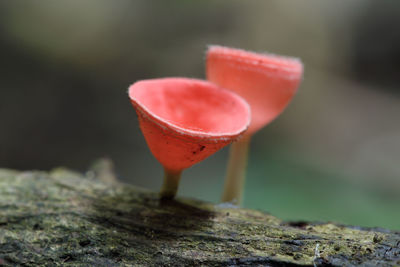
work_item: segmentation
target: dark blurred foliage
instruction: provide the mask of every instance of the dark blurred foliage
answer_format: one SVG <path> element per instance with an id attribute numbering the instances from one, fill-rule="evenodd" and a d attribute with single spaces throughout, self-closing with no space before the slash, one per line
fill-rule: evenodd
<path id="1" fill-rule="evenodd" d="M 353 48 L 354 52 L 352 60 L 353 64 L 352 67 L 356 77 L 365 82 L 384 86 L 388 89 L 400 94 L 399 83 L 400 85 L 400 33 L 399 29 L 400 21 L 400 2 L 396 1 L 369 1 L 366 5 L 366 10 L 362 12 L 360 17 L 356 24 L 354 35 Z"/>
<path id="2" fill-rule="evenodd" d="M 209 19 L 204 20 L 196 5 L 192 6 L 179 2 L 172 4 L 160 1 L 142 5 L 140 13 L 130 17 L 130 10 L 135 10 L 137 3 L 124 2 L 124 8 L 115 7 L 116 14 L 108 14 L 119 18 L 105 29 L 99 29 L 104 36 L 99 34 L 91 41 L 82 36 L 75 36 L 76 27 L 86 28 L 84 14 L 77 18 L 65 18 L 56 13 L 51 14 L 53 7 L 57 13 L 63 9 L 49 2 L 36 8 L 34 3 L 4 3 L 0 48 L 2 63 L 1 96 L 1 123 L 8 129 L 0 133 L 0 144 L 2 148 L 1 161 L 4 166 L 21 169 L 42 168 L 50 168 L 56 165 L 66 165 L 81 169 L 86 168 L 89 160 L 103 155 L 116 156 L 111 152 L 131 146 L 129 139 L 140 139 L 140 134 L 135 124 L 134 113 L 126 96 L 126 91 L 129 84 L 139 79 L 150 78 L 162 75 L 177 75 L 202 76 L 203 69 L 202 59 L 206 41 L 196 44 L 198 53 L 193 61 L 197 64 L 197 70 L 192 73 L 177 72 L 173 71 L 176 65 L 185 64 L 185 56 L 178 58 L 174 55 L 179 51 L 184 54 L 184 46 L 201 34 L 223 31 L 229 22 L 225 12 L 224 20 L 218 18 L 218 10 L 205 6 L 203 12 L 210 13 Z M 37 51 L 36 47 L 28 47 L 9 33 L 5 27 L 14 18 L 19 23 L 25 24 L 22 34 L 30 35 L 36 32 L 37 36 L 28 36 L 33 44 L 39 43 L 41 51 Z M 174 14 L 182 14 L 182 20 L 191 22 L 182 24 L 180 21 L 168 19 Z M 86 42 L 80 46 L 79 41 L 73 38 L 84 38 Z M 81 34 L 91 34 L 91 30 L 88 26 Z M 5 13 L 7 7 L 15 17 Z M 83 20 L 78 23 L 71 23 L 75 19 Z M 72 9 L 68 15 L 74 16 Z M 65 7 L 75 8 L 73 4 Z"/>
<path id="3" fill-rule="evenodd" d="M 157 190 L 161 183 L 162 169 L 149 152 L 139 129 L 135 113 L 127 97 L 127 87 L 136 80 L 156 77 L 177 76 L 204 78 L 204 53 L 208 44 L 218 44 L 299 57 L 305 64 L 304 80 L 293 102 L 277 120 L 257 134 L 252 142 L 244 206 L 266 210 L 285 219 L 332 220 L 346 223 L 400 229 L 400 191 L 399 56 L 399 4 L 395 1 L 352 0 L 324 1 L 313 0 L 239 1 L 126 0 L 116 1 L 94 0 L 57 2 L 50 0 L 28 2 L 0 1 L 0 167 L 23 169 L 50 169 L 61 165 L 84 172 L 95 158 L 106 157 L 113 159 L 118 176 L 123 181 Z M 227 153 L 226 149 L 184 172 L 179 194 L 217 202 L 222 189 Z"/>

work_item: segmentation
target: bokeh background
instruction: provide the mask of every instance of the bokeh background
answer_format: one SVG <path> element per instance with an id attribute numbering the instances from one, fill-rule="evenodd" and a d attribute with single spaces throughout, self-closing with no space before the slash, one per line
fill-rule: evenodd
<path id="1" fill-rule="evenodd" d="M 140 79 L 170 76 L 205 78 L 204 59 L 207 44 L 218 44 L 299 57 L 305 64 L 305 76 L 296 98 L 279 118 L 255 136 L 252 143 L 244 203 L 245 207 L 260 209 L 287 220 L 327 220 L 347 224 L 400 229 L 400 1 L 346 0 L 325 1 L 309 0 L 240 1 L 126 0 L 13 1 L 0 1 L 0 167 L 23 169 L 50 169 L 61 165 L 84 172 L 95 158 L 108 157 L 113 160 L 116 173 L 122 181 L 155 190 L 159 190 L 162 180 L 162 168 L 150 153 L 140 132 L 135 113 L 127 97 L 127 86 Z M 184 172 L 179 195 L 218 202 L 222 188 L 228 149 L 224 149 L 205 161 Z"/>

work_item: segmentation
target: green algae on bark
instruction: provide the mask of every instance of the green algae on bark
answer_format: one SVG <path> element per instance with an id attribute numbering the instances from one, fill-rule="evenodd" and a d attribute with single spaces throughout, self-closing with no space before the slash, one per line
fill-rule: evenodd
<path id="1" fill-rule="evenodd" d="M 370 265 L 393 266 L 400 265 L 400 233 L 381 229 L 366 229 L 337 225 L 330 223 L 309 223 L 305 222 L 287 223 L 263 212 L 237 208 L 226 204 L 218 205 L 187 199 L 160 202 L 157 194 L 116 182 L 111 172 L 101 164 L 101 167 L 83 174 L 63 169 L 56 169 L 50 172 L 31 171 L 21 172 L 12 170 L 0 169 L 0 265 L 52 266 L 56 265 L 87 266 L 93 265 L 102 266 L 175 266 L 192 265 L 215 266 L 239 266 L 246 265 L 269 266 L 305 266 L 322 265 L 335 266 Z"/>

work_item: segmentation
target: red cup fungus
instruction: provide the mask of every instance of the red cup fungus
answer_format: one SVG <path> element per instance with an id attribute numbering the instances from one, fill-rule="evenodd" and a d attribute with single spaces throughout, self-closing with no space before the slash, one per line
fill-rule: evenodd
<path id="1" fill-rule="evenodd" d="M 138 81 L 129 87 L 129 97 L 137 113 L 141 130 L 150 149 L 155 158 L 163 165 L 165 174 L 161 194 L 161 198 L 174 198 L 177 190 L 182 170 L 187 168 L 203 160 L 242 135 L 250 123 L 250 109 L 247 103 L 240 97 L 209 82 L 195 79 L 181 78 L 162 78 Z"/>
<path id="2" fill-rule="evenodd" d="M 240 141 L 233 144 L 230 153 L 224 191 L 222 201 L 226 201 L 240 203 L 244 181 L 247 158 L 248 147 L 252 135 L 277 117 L 284 109 L 290 101 L 296 92 L 302 77 L 303 69 L 303 65 L 299 59 L 280 56 L 277 55 L 256 53 L 243 50 L 219 46 L 210 46 L 207 52 L 206 73 L 208 80 L 224 88 L 234 91 L 245 99 L 249 104 L 251 108 L 251 122 L 248 130 Z"/>

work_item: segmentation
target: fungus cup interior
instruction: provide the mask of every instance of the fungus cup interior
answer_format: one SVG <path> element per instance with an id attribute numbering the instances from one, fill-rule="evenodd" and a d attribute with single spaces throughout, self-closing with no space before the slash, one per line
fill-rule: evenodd
<path id="1" fill-rule="evenodd" d="M 247 103 L 240 97 L 211 83 L 201 80 L 182 78 L 164 78 L 139 81 L 129 87 L 129 97 L 138 114 L 141 129 L 151 151 L 165 168 L 174 172 L 178 172 L 202 160 L 231 142 L 246 130 L 250 121 L 250 109 Z"/>
<path id="2" fill-rule="evenodd" d="M 301 61 L 299 59 L 280 56 L 269 54 L 263 54 L 255 53 L 243 50 L 219 46 L 210 46 L 207 52 L 207 63 L 206 72 L 208 80 L 220 86 L 233 91 L 244 97 L 251 107 L 252 115 L 251 123 L 248 130 L 245 135 L 250 136 L 276 118 L 284 109 L 290 101 L 296 92 L 302 76 L 303 68 Z"/>

